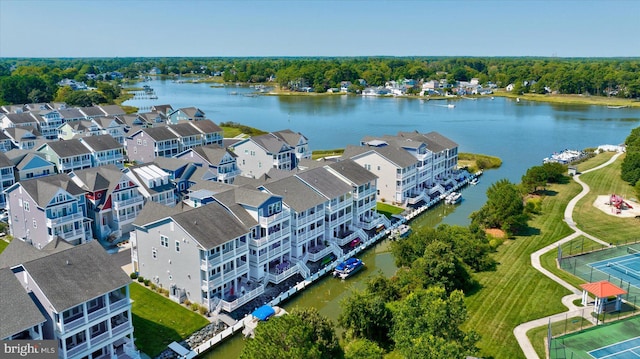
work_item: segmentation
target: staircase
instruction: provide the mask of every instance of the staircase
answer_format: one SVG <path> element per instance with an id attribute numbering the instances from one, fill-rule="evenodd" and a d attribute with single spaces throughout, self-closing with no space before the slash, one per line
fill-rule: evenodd
<path id="1" fill-rule="evenodd" d="M 330 246 L 334 255 L 336 255 L 337 258 L 341 258 L 344 254 L 341 248 L 334 242 L 330 242 Z"/>

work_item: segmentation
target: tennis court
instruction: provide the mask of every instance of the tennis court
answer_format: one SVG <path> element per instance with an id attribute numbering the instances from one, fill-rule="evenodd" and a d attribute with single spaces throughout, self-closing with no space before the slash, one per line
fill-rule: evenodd
<path id="1" fill-rule="evenodd" d="M 636 287 L 640 287 L 640 256 L 634 252 L 634 253 L 618 257 L 608 259 L 588 264 L 589 266 L 600 271 L 627 282 Z"/>
<path id="2" fill-rule="evenodd" d="M 633 338 L 594 350 L 590 351 L 588 354 L 592 357 L 598 359 L 635 359 L 640 358 L 640 337 Z"/>

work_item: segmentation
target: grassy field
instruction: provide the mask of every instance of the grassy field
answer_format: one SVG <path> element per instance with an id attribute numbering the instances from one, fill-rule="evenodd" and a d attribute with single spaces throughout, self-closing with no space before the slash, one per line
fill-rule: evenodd
<path id="1" fill-rule="evenodd" d="M 193 332 L 203 327 L 209 323 L 207 319 L 152 291 L 136 283 L 131 283 L 130 288 L 130 296 L 133 301 L 132 308 L 132 314 L 136 347 L 153 358 L 165 349 L 172 341 L 179 341 L 185 338 Z"/>
<path id="2" fill-rule="evenodd" d="M 459 153 L 458 156 L 458 163 L 459 167 L 468 167 L 470 172 L 472 173 L 476 172 L 480 169 L 488 169 L 497 168 L 502 165 L 502 161 L 500 158 L 483 154 Z"/>
<path id="3" fill-rule="evenodd" d="M 314 160 L 330 156 L 340 156 L 344 153 L 344 149 L 330 149 L 328 150 L 316 150 L 312 151 L 312 159 Z"/>
<path id="4" fill-rule="evenodd" d="M 479 346 L 481 350 L 480 356 L 501 359 L 523 358 L 524 356 L 512 332 L 518 324 L 567 310 L 561 303 L 561 297 L 570 293 L 566 289 L 544 276 L 530 265 L 530 255 L 535 251 L 568 235 L 572 232 L 562 219 L 564 210 L 568 201 L 580 192 L 581 187 L 573 181 L 567 184 L 553 185 L 548 188 L 549 195 L 542 200 L 542 214 L 532 219 L 528 235 L 517 236 L 514 240 L 507 240 L 499 247 L 495 257 L 499 264 L 495 272 L 479 273 L 475 275 L 482 288 L 468 296 L 467 301 L 469 317 L 464 328 L 477 330 L 482 337 Z"/>
<path id="5" fill-rule="evenodd" d="M 640 102 L 632 99 L 628 99 L 612 97 L 573 95 L 566 95 L 558 94 L 554 95 L 550 94 L 543 95 L 539 94 L 526 94 L 520 95 L 516 93 L 508 92 L 502 90 L 494 92 L 494 96 L 514 98 L 519 98 L 523 100 L 558 104 L 586 105 L 617 106 L 640 107 Z M 612 109 L 613 112 L 616 109 Z"/>
<path id="6" fill-rule="evenodd" d="M 621 195 L 628 199 L 628 196 L 633 196 L 633 188 L 625 182 L 620 179 L 620 168 L 623 157 L 620 157 L 615 163 L 600 170 L 581 175 L 580 177 L 591 189 L 588 195 L 583 198 L 576 206 L 573 217 L 579 228 L 588 233 L 607 242 L 615 244 L 627 242 L 633 239 L 640 239 L 640 220 L 633 218 L 624 218 L 613 216 L 598 209 L 592 205 L 598 195 L 610 195 L 613 193 Z"/>
<path id="7" fill-rule="evenodd" d="M 604 152 L 594 157 L 587 159 L 587 160 L 576 165 L 578 171 L 581 172 L 598 166 L 608 161 L 612 157 L 617 153 L 613 152 Z"/>

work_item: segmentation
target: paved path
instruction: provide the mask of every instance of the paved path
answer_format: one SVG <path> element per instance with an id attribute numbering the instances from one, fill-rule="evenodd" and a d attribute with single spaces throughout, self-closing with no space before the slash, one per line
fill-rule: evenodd
<path id="1" fill-rule="evenodd" d="M 573 219 L 573 212 L 576 205 L 581 199 L 589 193 L 590 189 L 588 185 L 579 179 L 579 175 L 574 175 L 574 180 L 582 186 L 582 191 L 568 203 L 564 213 L 564 220 L 574 232 L 574 233 L 559 240 L 531 254 L 531 262 L 533 267 L 548 277 L 567 289 L 572 293 L 562 298 L 562 302 L 568 309 L 568 311 L 550 316 L 538 319 L 518 325 L 513 331 L 516 338 L 527 359 L 539 359 L 539 358 L 526 334 L 530 329 L 546 325 L 550 322 L 555 322 L 565 320 L 568 318 L 580 316 L 595 324 L 595 318 L 591 317 L 592 306 L 584 307 L 578 307 L 572 303 L 575 299 L 581 299 L 581 291 L 541 266 L 540 259 L 541 256 L 563 244 L 582 235 L 603 245 L 610 246 L 610 244 L 580 230 L 577 226 Z M 622 153 L 617 153 L 608 161 L 598 166 L 583 172 L 586 173 L 600 169 L 607 166 L 616 161 Z"/>

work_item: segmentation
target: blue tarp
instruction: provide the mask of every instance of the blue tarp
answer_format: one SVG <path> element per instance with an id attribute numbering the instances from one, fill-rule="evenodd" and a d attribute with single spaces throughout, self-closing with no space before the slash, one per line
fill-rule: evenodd
<path id="1" fill-rule="evenodd" d="M 264 305 L 256 309 L 251 315 L 262 321 L 267 320 L 267 319 L 275 314 L 275 312 L 274 308 L 268 305 Z"/>

